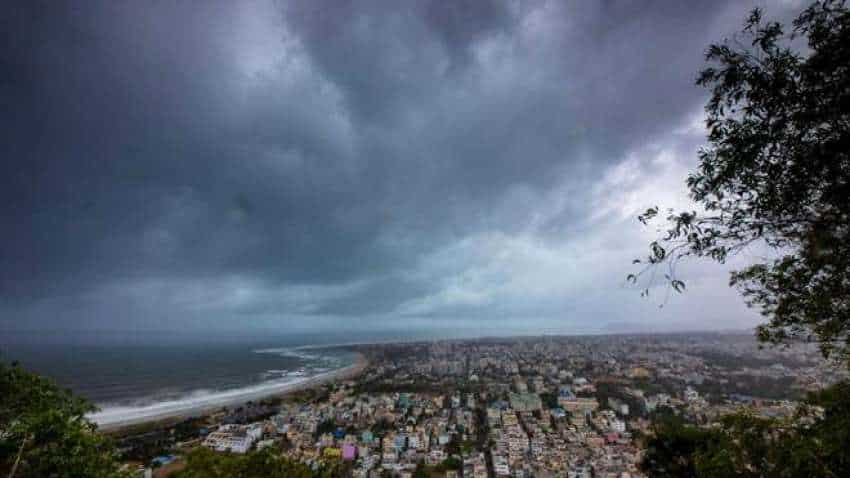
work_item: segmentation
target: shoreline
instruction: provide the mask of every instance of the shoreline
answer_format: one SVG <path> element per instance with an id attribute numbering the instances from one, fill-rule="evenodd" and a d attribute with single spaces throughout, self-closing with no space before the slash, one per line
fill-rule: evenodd
<path id="1" fill-rule="evenodd" d="M 223 408 L 245 404 L 252 401 L 274 398 L 282 398 L 287 395 L 339 380 L 349 380 L 361 374 L 370 363 L 363 354 L 358 352 L 354 363 L 345 367 L 306 378 L 302 380 L 276 384 L 272 383 L 258 384 L 252 387 L 222 392 L 217 396 L 208 397 L 207 403 L 186 404 L 180 401 L 163 402 L 144 407 L 120 407 L 109 410 L 102 410 L 86 416 L 89 420 L 97 424 L 98 431 L 112 434 L 136 426 L 159 423 L 166 424 L 185 419 L 203 417 Z M 135 416 L 125 416 L 130 413 L 135 413 Z"/>

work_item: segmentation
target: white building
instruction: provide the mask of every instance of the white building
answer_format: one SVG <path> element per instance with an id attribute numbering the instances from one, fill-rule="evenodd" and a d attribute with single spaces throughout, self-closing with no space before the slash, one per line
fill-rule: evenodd
<path id="1" fill-rule="evenodd" d="M 614 431 L 620 433 L 622 433 L 626 431 L 626 425 L 624 421 L 617 419 L 615 419 L 610 421 L 610 428 Z"/>
<path id="2" fill-rule="evenodd" d="M 204 441 L 204 446 L 220 452 L 246 453 L 252 446 L 262 435 L 262 427 L 257 424 L 244 426 L 236 425 L 223 425 L 215 432 L 209 434 Z"/>

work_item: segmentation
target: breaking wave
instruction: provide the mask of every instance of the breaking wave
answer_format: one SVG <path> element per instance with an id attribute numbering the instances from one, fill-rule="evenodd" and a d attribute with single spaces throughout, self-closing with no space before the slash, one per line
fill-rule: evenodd
<path id="1" fill-rule="evenodd" d="M 318 360 L 324 358 L 324 356 L 317 354 L 313 354 L 306 352 L 299 348 L 267 348 L 263 349 L 257 349 L 252 351 L 253 353 L 262 354 L 271 354 L 286 357 L 296 358 L 304 360 Z"/>
<path id="2" fill-rule="evenodd" d="M 225 390 L 196 390 L 178 398 L 170 399 L 135 405 L 106 405 L 99 411 L 88 415 L 88 418 L 102 427 L 112 427 L 144 422 L 170 417 L 196 414 L 218 408 L 240 404 L 250 401 L 257 400 L 296 389 L 331 378 L 347 367 L 341 367 L 332 370 L 326 369 L 322 372 L 309 376 L 289 376 L 242 387 Z"/>

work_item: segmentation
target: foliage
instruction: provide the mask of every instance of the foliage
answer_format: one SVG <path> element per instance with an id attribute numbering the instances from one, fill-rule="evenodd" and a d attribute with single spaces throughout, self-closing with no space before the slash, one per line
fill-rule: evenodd
<path id="1" fill-rule="evenodd" d="M 461 452 L 461 444 L 460 437 L 456 434 L 452 434 L 450 439 L 448 443 L 446 444 L 445 448 L 445 452 L 450 455 L 459 455 Z"/>
<path id="2" fill-rule="evenodd" d="M 323 475 L 314 472 L 306 465 L 291 461 L 283 457 L 276 455 L 268 448 L 243 455 L 232 455 L 216 453 L 206 448 L 201 447 L 194 450 L 187 456 L 186 467 L 174 476 L 178 478 L 310 478 Z"/>
<path id="3" fill-rule="evenodd" d="M 747 413 L 732 414 L 723 418 L 718 428 L 704 429 L 688 425 L 673 417 L 655 423 L 641 468 L 652 477 L 665 477 L 724 478 L 729 477 L 762 478 L 773 477 L 850 477 L 850 415 L 850 382 L 844 382 L 809 397 L 793 418 L 785 420 L 758 417 Z"/>
<path id="4" fill-rule="evenodd" d="M 694 387 L 710 401 L 720 400 L 723 396 L 732 394 L 749 395 L 756 395 L 761 399 L 784 400 L 794 400 L 802 398 L 804 392 L 794 387 L 796 378 L 787 376 L 774 378 L 757 375 L 738 375 L 732 380 L 723 381 L 710 379 Z"/>
<path id="5" fill-rule="evenodd" d="M 543 406 L 550 409 L 556 408 L 559 406 L 558 401 L 558 397 L 556 393 L 550 392 L 544 392 L 539 394 L 542 402 Z"/>
<path id="6" fill-rule="evenodd" d="M 49 379 L 27 371 L 16 364 L 6 365 L 0 361 L 0 475 L 21 478 L 73 477 L 78 478 L 94 477 L 101 478 L 125 476 L 120 471 L 120 465 L 115 448 L 106 438 L 96 433 L 96 426 L 85 418 L 85 414 L 95 410 L 92 404 L 68 391 L 58 387 Z"/>
<path id="7" fill-rule="evenodd" d="M 720 263 L 752 244 L 762 244 L 779 256 L 732 273 L 731 284 L 738 287 L 751 307 L 757 307 L 769 321 L 758 328 L 758 339 L 776 344 L 798 339 L 818 341 L 824 354 L 850 360 L 850 140 L 850 13 L 843 0 L 820 0 L 801 13 L 788 33 L 780 23 L 764 21 L 761 10 L 753 10 L 740 37 L 709 47 L 706 58 L 711 65 L 702 71 L 696 83 L 712 91 L 706 107 L 709 145 L 699 152 L 699 167 L 686 179 L 690 194 L 704 211 L 669 212 L 667 234 L 651 244 L 648 258 L 634 261 L 646 265 L 641 271 L 628 277 L 632 283 L 647 277 L 651 283 L 658 265 L 666 264 L 669 287 L 681 292 L 686 285 L 675 274 L 676 262 L 687 256 L 711 259 Z M 660 214 L 656 206 L 638 217 L 644 225 Z"/>
<path id="8" fill-rule="evenodd" d="M 646 453 L 641 466 L 644 472 L 655 478 L 680 478 L 697 477 L 696 470 L 695 456 L 721 438 L 718 433 L 685 425 L 681 418 L 669 415 L 654 421 L 653 436 L 647 442 Z"/>
<path id="9" fill-rule="evenodd" d="M 645 408 L 642 400 L 630 394 L 621 386 L 615 384 L 603 382 L 597 383 L 597 390 L 595 396 L 601 403 L 605 403 L 612 408 L 610 401 L 612 398 L 620 401 L 626 404 L 629 408 L 629 414 L 635 416 L 645 416 Z"/>
<path id="10" fill-rule="evenodd" d="M 435 467 L 435 471 L 440 472 L 444 472 L 450 470 L 461 470 L 463 465 L 462 461 L 458 457 L 454 456 L 450 456 L 444 460 L 438 465 Z"/>
<path id="11" fill-rule="evenodd" d="M 415 469 L 413 473 L 413 478 L 427 478 L 431 475 L 429 467 L 425 465 L 424 461 L 420 460 L 417 464 Z"/>
<path id="12" fill-rule="evenodd" d="M 376 435 L 381 436 L 386 432 L 393 429 L 393 424 L 388 421 L 387 419 L 382 417 L 373 423 L 371 429 L 372 433 Z"/>
<path id="13" fill-rule="evenodd" d="M 328 433 L 332 433 L 337 430 L 337 426 L 335 421 L 331 418 L 322 421 L 317 425 L 315 433 L 315 437 L 318 438 L 322 435 Z"/>

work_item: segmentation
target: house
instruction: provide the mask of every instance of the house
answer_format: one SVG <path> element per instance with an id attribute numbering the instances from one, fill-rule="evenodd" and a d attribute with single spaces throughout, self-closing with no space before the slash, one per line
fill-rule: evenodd
<path id="1" fill-rule="evenodd" d="M 345 461 L 352 461 L 356 459 L 357 455 L 357 448 L 353 445 L 349 444 L 345 444 L 342 448 L 342 459 Z"/>

